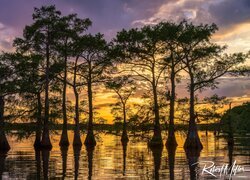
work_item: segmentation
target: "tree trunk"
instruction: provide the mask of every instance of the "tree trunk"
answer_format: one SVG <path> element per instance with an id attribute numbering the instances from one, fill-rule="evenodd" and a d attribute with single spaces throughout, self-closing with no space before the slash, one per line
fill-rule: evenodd
<path id="1" fill-rule="evenodd" d="M 172 64 L 171 75 L 170 79 L 171 81 L 171 91 L 170 104 L 170 108 L 169 123 L 168 134 L 167 145 L 170 146 L 177 146 L 177 143 L 175 135 L 174 119 L 175 103 L 175 72 L 174 72 L 175 70 L 173 66 L 173 64 Z"/>
<path id="2" fill-rule="evenodd" d="M 79 97 L 76 87 L 74 87 L 75 103 L 75 119 L 74 117 L 75 122 L 74 137 L 73 142 L 73 146 L 80 146 L 78 147 L 82 146 L 82 144 L 80 136 L 79 118 Z"/>
<path id="3" fill-rule="evenodd" d="M 49 68 L 50 64 L 49 62 L 50 58 L 49 51 L 49 47 L 47 43 L 46 52 L 46 74 L 45 91 L 45 108 L 44 125 L 43 132 L 42 136 L 41 147 L 45 149 L 52 149 L 52 145 L 50 141 L 49 132 Z"/>
<path id="4" fill-rule="evenodd" d="M 0 96 L 0 151 L 3 152 L 8 152 L 10 150 L 10 146 L 7 140 L 4 130 L 4 106 L 5 108 L 4 96 Z"/>
<path id="5" fill-rule="evenodd" d="M 91 74 L 89 74 L 88 85 L 88 97 L 89 113 L 88 130 L 86 138 L 84 144 L 87 146 L 95 146 L 96 144 L 96 143 L 93 131 L 93 110 L 92 93 L 92 85 Z"/>
<path id="6" fill-rule="evenodd" d="M 66 102 L 67 80 L 67 55 L 65 55 L 64 64 L 64 72 L 63 89 L 62 105 L 63 117 L 63 128 L 60 141 L 59 145 L 61 146 L 65 146 L 68 147 L 69 145 L 68 135 L 67 130 L 67 111 Z"/>
<path id="7" fill-rule="evenodd" d="M 155 116 L 154 127 L 154 133 L 152 138 L 150 142 L 149 143 L 150 146 L 161 146 L 163 145 L 161 133 L 160 121 L 159 112 L 159 108 L 157 94 L 157 89 L 155 83 L 155 81 L 153 81 L 153 90 L 154 106 L 154 112 Z"/>
<path id="8" fill-rule="evenodd" d="M 51 150 L 52 148 L 52 146 L 49 135 L 49 127 L 48 123 L 45 123 L 44 126 L 42 136 L 41 147 L 42 149 L 46 149 Z"/>
<path id="9" fill-rule="evenodd" d="M 37 115 L 36 130 L 36 135 L 34 144 L 34 148 L 37 149 L 41 147 L 41 136 L 42 120 L 42 108 L 41 97 L 41 93 L 39 93 L 41 92 L 37 93 Z"/>
<path id="10" fill-rule="evenodd" d="M 122 103 L 123 109 L 123 130 L 121 140 L 123 142 L 128 142 L 129 141 L 127 133 L 127 126 L 126 122 L 127 124 L 126 119 L 126 107 L 125 103 Z"/>
<path id="11" fill-rule="evenodd" d="M 201 150 L 203 147 L 199 137 L 198 134 L 197 126 L 195 121 L 197 117 L 196 118 L 194 107 L 195 105 L 194 98 L 195 100 L 194 87 L 195 89 L 193 77 L 191 75 L 190 92 L 190 107 L 189 112 L 190 116 L 189 123 L 188 133 L 184 146 L 185 149 L 194 149 Z"/>

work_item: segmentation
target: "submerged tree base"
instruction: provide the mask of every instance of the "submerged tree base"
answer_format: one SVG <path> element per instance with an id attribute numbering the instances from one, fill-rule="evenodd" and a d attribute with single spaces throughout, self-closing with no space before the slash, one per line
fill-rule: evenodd
<path id="1" fill-rule="evenodd" d="M 41 144 L 40 149 L 49 150 L 53 149 L 52 148 L 52 144 L 50 143 L 42 143 L 41 141 Z"/>
<path id="2" fill-rule="evenodd" d="M 230 146 L 234 146 L 234 140 L 233 135 L 232 137 L 228 137 L 227 142 L 229 147 Z"/>
<path id="3" fill-rule="evenodd" d="M 96 144 L 96 142 L 93 131 L 88 131 L 86 138 L 84 142 L 85 145 L 88 146 L 95 146 Z"/>
<path id="4" fill-rule="evenodd" d="M 40 129 L 38 130 L 36 130 L 35 143 L 34 141 L 33 147 L 36 149 L 40 149 L 41 147 L 41 133 Z"/>
<path id="5" fill-rule="evenodd" d="M 197 125 L 196 124 L 195 119 L 190 119 L 188 132 L 186 140 L 184 144 L 184 148 L 187 152 L 187 150 L 191 151 L 195 150 L 196 151 L 201 151 L 203 148 L 203 146 L 200 140 L 198 133 Z"/>
<path id="6" fill-rule="evenodd" d="M 75 147 L 81 147 L 82 145 L 82 141 L 81 140 L 79 130 L 77 133 L 75 130 L 74 134 L 73 145 Z"/>
<path id="7" fill-rule="evenodd" d="M 126 131 L 123 131 L 121 138 L 121 141 L 125 143 L 129 141 L 129 139 Z"/>
<path id="8" fill-rule="evenodd" d="M 161 134 L 161 128 L 159 123 L 155 123 L 154 127 L 154 131 L 152 139 L 148 142 L 148 145 L 151 147 L 155 147 L 153 146 L 159 147 L 163 146 L 163 142 Z"/>
<path id="9" fill-rule="evenodd" d="M 33 146 L 34 146 L 35 149 L 41 149 L 41 141 L 36 139 Z"/>
<path id="10" fill-rule="evenodd" d="M 5 134 L 4 131 L 0 131 L 0 151 L 3 152 L 8 152 L 10 150 L 10 146 L 7 139 Z"/>
<path id="11" fill-rule="evenodd" d="M 175 135 L 171 136 L 169 135 L 166 142 L 166 146 L 169 147 L 177 147 L 178 145 L 178 143 L 177 143 Z"/>
<path id="12" fill-rule="evenodd" d="M 156 147 L 154 146 L 161 147 L 163 146 L 163 143 L 161 135 L 156 136 L 155 134 L 150 141 L 149 140 L 148 145 L 151 147 Z"/>
<path id="13" fill-rule="evenodd" d="M 193 149 L 198 150 L 202 150 L 203 148 L 203 146 L 201 142 L 197 132 L 189 132 L 185 142 L 184 145 L 184 149 L 187 150 L 191 150 Z"/>
<path id="14" fill-rule="evenodd" d="M 69 146 L 69 142 L 67 130 L 63 130 L 62 133 L 61 138 L 59 144 L 61 147 L 68 147 Z"/>
<path id="15" fill-rule="evenodd" d="M 48 130 L 44 130 L 43 134 L 42 135 L 41 145 L 41 149 L 47 150 L 51 150 L 52 148 L 52 146 L 49 135 L 49 131 Z"/>

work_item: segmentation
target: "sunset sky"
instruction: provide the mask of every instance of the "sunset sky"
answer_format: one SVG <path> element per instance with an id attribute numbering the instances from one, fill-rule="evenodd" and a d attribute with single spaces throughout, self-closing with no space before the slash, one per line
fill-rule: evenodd
<path id="1" fill-rule="evenodd" d="M 24 27 L 32 22 L 33 7 L 40 7 L 43 5 L 50 5 L 55 4 L 58 9 L 62 11 L 63 14 L 76 13 L 82 18 L 90 18 L 94 25 L 88 30 L 92 33 L 100 32 L 104 34 L 107 40 L 111 40 L 115 36 L 117 31 L 119 31 L 123 28 L 127 29 L 134 27 L 139 27 L 146 24 L 153 24 L 162 21 L 172 21 L 176 22 L 187 19 L 195 23 L 215 23 L 219 26 L 219 30 L 213 38 L 214 41 L 222 45 L 228 45 L 227 53 L 237 52 L 241 51 L 245 52 L 250 50 L 250 0 L 0 0 L 0 51 L 12 51 L 12 42 L 15 37 L 22 35 L 22 31 Z M 211 91 L 205 92 L 204 96 L 215 93 L 226 96 L 233 97 L 241 97 L 246 98 L 250 97 L 250 87 L 249 78 L 245 78 L 231 79 L 225 78 L 221 80 L 220 88 L 215 91 Z M 185 85 L 180 85 L 179 94 L 186 95 L 183 91 Z"/>
<path id="2" fill-rule="evenodd" d="M 42 5 L 49 5 L 54 4 L 65 14 L 76 13 L 83 18 L 89 17 L 93 22 L 93 27 L 89 30 L 92 32 L 100 32 L 105 34 L 107 39 L 111 39 L 116 33 L 118 31 L 124 28 L 138 27 L 144 24 L 151 24 L 163 20 L 179 21 L 185 18 L 191 20 L 196 23 L 216 23 L 220 29 L 214 38 L 215 41 L 229 46 L 228 51 L 232 52 L 239 51 L 247 51 L 250 44 L 250 0 L 41 0 L 43 1 L 35 0 L 0 0 L 0 50 L 6 50 L 11 49 L 12 40 L 16 36 L 20 36 L 25 25 L 32 23 L 32 13 L 34 7 L 39 7 Z"/>

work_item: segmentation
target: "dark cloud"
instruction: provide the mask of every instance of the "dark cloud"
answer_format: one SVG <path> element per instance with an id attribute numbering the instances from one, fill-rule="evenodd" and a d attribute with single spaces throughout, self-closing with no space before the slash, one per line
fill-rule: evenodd
<path id="1" fill-rule="evenodd" d="M 250 22 L 250 1 L 248 0 L 225 0 L 218 4 L 214 4 L 209 7 L 209 12 L 211 15 L 216 21 L 220 26 L 226 27 L 230 26 L 244 22 Z"/>
<path id="2" fill-rule="evenodd" d="M 72 6 L 75 11 L 82 17 L 89 17 L 93 22 L 93 26 L 90 31 L 97 32 L 101 32 L 106 34 L 109 38 L 113 36 L 119 30 L 123 28 L 127 28 L 131 27 L 131 24 L 134 20 L 142 18 L 148 18 L 154 14 L 157 10 L 166 0 L 154 0 L 156 1 L 148 0 L 144 0 L 143 2 L 140 0 L 102 0 L 90 1 L 86 0 L 82 1 L 80 0 L 76 0 L 70 1 L 64 0 L 63 2 L 68 6 Z"/>
<path id="3" fill-rule="evenodd" d="M 196 21 L 209 23 L 213 22 L 217 23 L 220 27 L 225 27 L 243 22 L 250 21 L 250 0 L 222 0 L 218 1 L 206 0 L 200 1 L 192 0 L 180 1 L 176 0 L 121 0 L 48 0 L 38 1 L 40 0 L 0 0 L 0 23 L 15 30 L 16 35 L 20 36 L 24 26 L 32 22 L 32 18 L 33 8 L 45 5 L 55 4 L 59 10 L 63 11 L 63 14 L 76 13 L 83 18 L 89 17 L 93 22 L 93 26 L 89 30 L 94 33 L 99 32 L 104 33 L 109 40 L 116 32 L 123 28 L 129 28 L 137 24 L 131 23 L 140 20 L 145 20 L 149 19 L 155 15 L 164 4 L 167 9 L 175 8 L 170 11 L 170 15 L 166 15 L 166 16 L 171 18 L 166 20 L 173 20 L 176 16 L 181 19 L 185 18 L 187 14 L 191 14 L 188 10 L 192 9 L 196 11 L 196 19 L 192 19 Z M 160 19 L 164 19 L 164 17 L 157 17 L 155 20 Z M 174 7 L 167 5 L 169 4 L 175 4 Z"/>
<path id="4" fill-rule="evenodd" d="M 53 0 L 55 1 L 47 0 L 40 1 L 36 0 L 26 0 L 22 1 L 18 0 L 0 0 L 0 23 L 15 29 L 19 36 L 23 28 L 26 24 L 30 24 L 32 21 L 32 15 L 34 7 L 39 7 L 45 5 L 55 4 L 58 9 L 62 11 L 63 14 L 76 13 L 83 18 L 89 17 L 93 22 L 93 26 L 90 30 L 93 32 L 101 32 L 111 36 L 118 30 L 122 28 L 126 28 L 131 27 L 131 22 L 137 19 L 142 18 L 146 18 L 151 16 L 165 0 L 144 0 L 143 2 L 140 0 L 74 0 Z"/>
<path id="5" fill-rule="evenodd" d="M 239 24 L 243 22 L 250 22 L 250 0 L 198 0 L 200 1 L 194 0 L 179 0 L 174 1 L 168 1 L 163 3 L 162 5 L 151 18 L 142 18 L 136 22 L 143 24 L 148 24 L 165 20 L 170 21 L 172 20 L 178 22 L 184 19 L 188 19 L 196 23 L 214 23 L 218 24 L 222 28 L 230 28 L 235 25 Z"/>

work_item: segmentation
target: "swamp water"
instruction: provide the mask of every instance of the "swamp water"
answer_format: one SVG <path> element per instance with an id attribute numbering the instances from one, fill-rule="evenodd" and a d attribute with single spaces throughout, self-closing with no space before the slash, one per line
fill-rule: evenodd
<path id="1" fill-rule="evenodd" d="M 136 140 L 131 136 L 127 145 L 120 142 L 120 137 L 118 136 L 106 133 L 98 133 L 97 146 L 93 149 L 88 149 L 84 146 L 80 149 L 73 149 L 71 144 L 68 149 L 61 149 L 58 145 L 60 137 L 60 131 L 51 135 L 51 139 L 53 146 L 52 151 L 34 151 L 33 146 L 34 136 L 20 139 L 12 133 L 7 136 L 12 149 L 6 154 L 0 154 L 0 179 L 96 179 L 100 180 L 111 179 L 181 179 L 221 179 L 230 178 L 230 173 L 232 169 L 231 179 L 250 179 L 250 135 L 239 136 L 235 136 L 235 143 L 233 147 L 229 147 L 225 138 L 214 136 L 213 132 L 209 132 L 207 137 L 204 132 L 200 132 L 201 141 L 204 147 L 200 154 L 185 153 L 183 146 L 186 135 L 182 132 L 176 132 L 176 136 L 178 143 L 177 149 L 162 147 L 164 148 L 150 149 L 147 145 L 147 141 L 143 140 Z M 215 168 L 209 170 L 213 173 L 203 172 L 204 166 L 209 167 L 213 161 Z M 227 168 L 228 172 L 225 172 L 225 165 L 233 165 L 234 169 Z M 73 133 L 69 130 L 69 138 L 71 143 L 73 138 Z M 224 168 L 222 173 L 219 172 L 221 167 Z M 82 142 L 86 136 L 82 135 Z"/>

